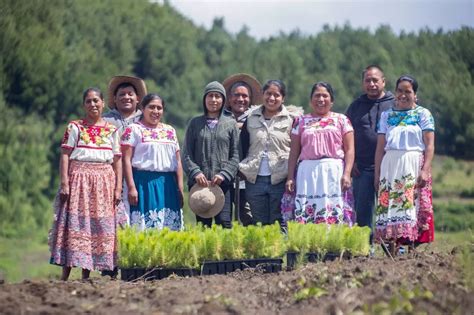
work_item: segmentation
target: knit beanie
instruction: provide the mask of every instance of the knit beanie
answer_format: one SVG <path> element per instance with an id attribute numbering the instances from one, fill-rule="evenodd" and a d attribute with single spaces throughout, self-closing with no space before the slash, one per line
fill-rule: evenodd
<path id="1" fill-rule="evenodd" d="M 220 93 L 223 97 L 223 104 L 225 104 L 226 98 L 226 93 L 225 89 L 222 84 L 217 81 L 212 81 L 206 85 L 204 92 L 203 100 L 203 104 L 205 107 L 205 98 L 208 93 L 212 92 L 216 92 Z"/>

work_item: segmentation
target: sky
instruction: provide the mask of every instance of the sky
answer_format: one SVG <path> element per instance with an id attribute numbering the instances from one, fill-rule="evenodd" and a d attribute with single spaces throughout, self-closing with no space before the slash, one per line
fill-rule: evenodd
<path id="1" fill-rule="evenodd" d="M 440 27 L 445 31 L 458 29 L 464 26 L 474 27 L 474 0 L 331 0 L 204 0 L 170 0 L 171 5 L 197 25 L 209 29 L 215 17 L 224 17 L 224 23 L 226 30 L 234 34 L 240 31 L 245 24 L 249 29 L 249 34 L 258 39 L 263 39 L 278 34 L 282 31 L 288 33 L 298 29 L 303 35 L 310 35 L 319 33 L 325 24 L 332 26 L 342 26 L 348 22 L 353 28 L 367 28 L 372 31 L 382 24 L 389 25 L 394 32 L 398 34 L 403 30 L 407 32 L 416 32 L 421 29 L 428 28 L 436 32 Z"/>

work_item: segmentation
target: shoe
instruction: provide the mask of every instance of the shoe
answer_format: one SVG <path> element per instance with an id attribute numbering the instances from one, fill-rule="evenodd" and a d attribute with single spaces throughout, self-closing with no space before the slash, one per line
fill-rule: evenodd
<path id="1" fill-rule="evenodd" d="M 405 254 L 406 253 L 406 249 L 402 246 L 400 246 L 398 250 L 398 254 L 401 255 Z"/>

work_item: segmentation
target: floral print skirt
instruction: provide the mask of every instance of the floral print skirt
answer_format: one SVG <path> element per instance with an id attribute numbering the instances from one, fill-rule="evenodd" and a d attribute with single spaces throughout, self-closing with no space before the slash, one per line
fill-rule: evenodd
<path id="1" fill-rule="evenodd" d="M 295 221 L 302 223 L 310 223 L 345 224 L 352 225 L 355 221 L 355 214 L 353 210 L 353 204 L 352 191 L 341 192 L 341 178 L 343 173 L 344 165 L 342 159 L 335 159 L 327 158 L 318 160 L 304 160 L 299 164 L 296 178 L 295 213 Z"/>
<path id="2" fill-rule="evenodd" d="M 115 174 L 111 165 L 104 163 L 98 163 L 82 162 L 71 160 L 69 166 L 69 185 L 70 189 L 68 201 L 60 203 L 59 192 L 54 203 L 55 216 L 53 226 L 49 235 L 49 242 L 51 254 L 50 263 L 70 267 L 78 267 L 90 270 L 113 270 L 116 264 L 117 253 L 116 232 L 116 222 L 114 204 Z"/>
<path id="3" fill-rule="evenodd" d="M 413 151 L 391 150 L 384 155 L 381 165 L 378 195 L 376 210 L 375 235 L 375 241 L 380 242 L 381 240 L 390 241 L 398 241 L 399 243 L 414 242 L 422 243 L 434 241 L 434 228 L 432 198 L 432 186 L 431 173 L 427 184 L 423 187 L 417 187 L 416 182 L 420 171 L 423 165 L 423 152 Z"/>
<path id="4" fill-rule="evenodd" d="M 148 228 L 153 228 L 162 229 L 166 227 L 172 230 L 181 230 L 183 227 L 183 215 L 180 206 L 178 189 L 175 172 L 157 172 L 133 169 L 133 175 L 134 181 L 138 194 L 138 206 L 130 205 L 130 224 L 141 230 Z"/>

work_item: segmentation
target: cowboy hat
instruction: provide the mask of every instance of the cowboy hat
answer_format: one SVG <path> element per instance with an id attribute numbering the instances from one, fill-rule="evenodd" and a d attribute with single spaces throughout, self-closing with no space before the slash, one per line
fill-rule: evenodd
<path id="1" fill-rule="evenodd" d="M 190 190 L 189 195 L 189 207 L 194 213 L 200 217 L 205 218 L 211 218 L 215 216 L 223 209 L 225 200 L 224 194 L 222 190 L 218 185 L 206 187 L 201 186 L 196 183 Z"/>
<path id="2" fill-rule="evenodd" d="M 108 87 L 108 104 L 109 108 L 113 109 L 115 108 L 115 104 L 114 100 L 115 94 L 117 87 L 123 83 L 128 83 L 134 86 L 139 100 L 143 99 L 143 97 L 147 94 L 147 90 L 145 82 L 141 79 L 133 76 L 128 76 L 121 75 L 115 76 L 110 80 Z"/>
<path id="3" fill-rule="evenodd" d="M 251 96 L 249 105 L 253 105 L 262 104 L 263 100 L 261 84 L 256 78 L 248 74 L 243 73 L 239 73 L 230 76 L 223 81 L 222 85 L 225 87 L 227 95 L 227 100 L 226 105 L 229 106 L 229 101 L 231 94 L 231 88 L 235 83 L 239 82 L 243 82 L 249 86 L 251 90 L 250 92 Z"/>

